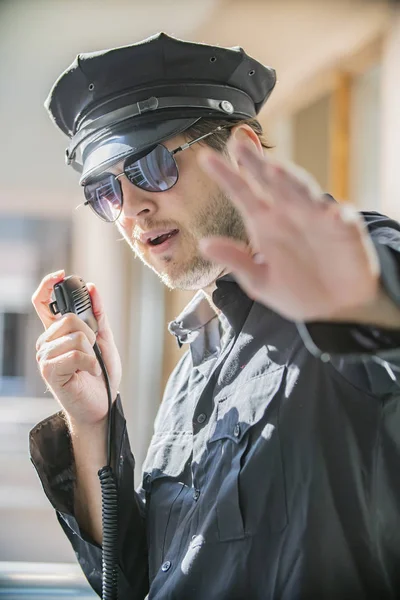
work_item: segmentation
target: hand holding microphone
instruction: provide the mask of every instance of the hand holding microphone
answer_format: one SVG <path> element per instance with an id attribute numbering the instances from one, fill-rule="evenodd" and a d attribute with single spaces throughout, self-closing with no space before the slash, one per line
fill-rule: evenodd
<path id="1" fill-rule="evenodd" d="M 65 279 L 64 271 L 59 271 L 44 278 L 33 295 L 32 301 L 37 313 L 45 328 L 44 333 L 38 338 L 36 346 L 38 363 L 41 375 L 56 399 L 58 400 L 72 423 L 78 426 L 86 426 L 106 424 L 108 405 L 107 393 L 100 365 L 93 347 L 97 343 L 108 372 L 112 398 L 115 399 L 121 380 L 121 364 L 118 351 L 96 287 L 89 283 L 86 289 L 76 285 L 80 281 L 84 287 L 83 281 L 76 277 Z M 56 305 L 52 299 L 52 293 L 55 285 Z M 92 302 L 93 316 L 88 303 L 88 298 Z M 69 312 L 75 306 L 77 312 Z M 94 331 L 98 327 L 97 338 Z M 77 289 L 72 289 L 74 283 Z"/>

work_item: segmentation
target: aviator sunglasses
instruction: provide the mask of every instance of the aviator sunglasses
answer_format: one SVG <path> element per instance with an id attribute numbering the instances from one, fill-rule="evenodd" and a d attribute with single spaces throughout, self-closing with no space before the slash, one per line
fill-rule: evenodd
<path id="1" fill-rule="evenodd" d="M 84 185 L 85 205 L 89 205 L 96 215 L 106 222 L 115 222 L 119 217 L 122 211 L 123 201 L 123 195 L 119 178 L 125 175 L 129 182 L 141 189 L 151 192 L 160 192 L 169 190 L 177 183 L 179 175 L 178 167 L 175 158 L 176 154 L 185 150 L 195 143 L 223 129 L 222 125 L 214 130 L 172 150 L 168 150 L 164 145 L 158 144 L 138 158 L 137 154 L 133 157 L 127 157 L 124 163 L 123 172 L 119 174 L 104 173 L 98 178 L 90 183 Z"/>

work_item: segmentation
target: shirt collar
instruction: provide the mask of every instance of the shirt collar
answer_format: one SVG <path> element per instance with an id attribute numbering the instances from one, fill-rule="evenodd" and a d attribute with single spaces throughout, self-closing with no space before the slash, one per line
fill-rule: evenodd
<path id="1" fill-rule="evenodd" d="M 198 337 L 199 333 L 212 319 L 217 318 L 217 314 L 202 290 L 200 289 L 176 319 L 169 324 L 169 331 L 176 336 L 180 348 L 183 343 L 191 343 Z M 228 274 L 216 280 L 216 289 L 213 293 L 212 298 L 215 305 L 225 316 L 235 331 L 239 331 L 245 319 L 251 306 L 252 302 L 240 288 L 232 274 Z"/>
<path id="2" fill-rule="evenodd" d="M 217 317 L 216 312 L 210 304 L 203 291 L 199 290 L 177 318 L 169 324 L 168 328 L 170 332 L 176 336 L 180 348 L 183 343 L 190 343 L 195 340 L 200 330 L 213 319 Z"/>

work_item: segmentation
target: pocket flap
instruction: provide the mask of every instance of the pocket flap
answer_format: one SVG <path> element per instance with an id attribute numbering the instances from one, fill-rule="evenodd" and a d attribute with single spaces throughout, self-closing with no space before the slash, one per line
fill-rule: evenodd
<path id="1" fill-rule="evenodd" d="M 231 439 L 234 443 L 239 443 L 250 428 L 261 420 L 270 407 L 271 403 L 280 389 L 284 381 L 284 373 L 285 367 L 281 366 L 258 377 L 256 377 L 244 383 L 232 394 L 226 397 L 219 398 L 217 408 L 215 429 L 209 443 L 215 442 L 221 439 Z"/>
<path id="2" fill-rule="evenodd" d="M 192 452 L 192 432 L 167 432 L 157 433 L 153 435 L 143 468 L 144 476 L 144 481 L 149 484 L 156 479 L 163 477 L 169 477 L 176 478 L 180 476 L 184 470 Z"/>

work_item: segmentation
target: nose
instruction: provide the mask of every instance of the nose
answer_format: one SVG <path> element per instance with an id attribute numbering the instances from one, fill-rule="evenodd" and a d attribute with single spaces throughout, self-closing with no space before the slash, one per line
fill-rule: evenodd
<path id="1" fill-rule="evenodd" d="M 155 215 L 158 209 L 155 196 L 151 192 L 147 192 L 139 188 L 130 182 L 124 174 L 118 178 L 122 189 L 123 201 L 122 212 L 121 217 L 132 218 L 137 218 L 141 216 L 145 216 L 147 217 Z"/>

